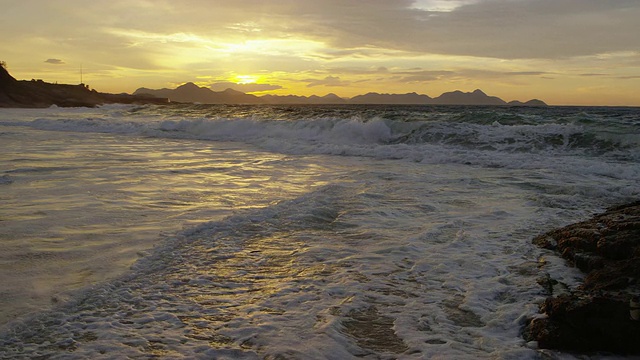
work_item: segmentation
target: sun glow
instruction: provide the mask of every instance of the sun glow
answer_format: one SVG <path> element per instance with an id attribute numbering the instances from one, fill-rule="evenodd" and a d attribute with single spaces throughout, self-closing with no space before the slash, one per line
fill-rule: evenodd
<path id="1" fill-rule="evenodd" d="M 248 84 L 257 83 L 259 79 L 259 77 L 254 75 L 236 75 L 234 79 L 234 82 L 238 84 Z"/>

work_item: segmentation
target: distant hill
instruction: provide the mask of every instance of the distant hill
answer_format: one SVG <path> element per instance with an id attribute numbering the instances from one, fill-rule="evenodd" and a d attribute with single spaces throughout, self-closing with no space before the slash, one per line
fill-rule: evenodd
<path id="1" fill-rule="evenodd" d="M 132 94 L 141 96 L 145 95 L 149 95 L 163 98 L 167 98 L 175 102 L 203 103 L 204 104 L 254 104 L 263 102 L 257 96 L 240 92 L 235 90 L 229 89 L 219 92 L 213 91 L 207 88 L 198 86 L 192 82 L 188 82 L 174 89 L 164 89 L 154 90 L 146 88 L 139 88 Z"/>
<path id="2" fill-rule="evenodd" d="M 434 98 L 431 103 L 441 105 L 506 105 L 506 102 L 498 97 L 486 95 L 483 91 L 477 89 L 472 92 L 463 92 L 456 90 L 456 91 L 444 93 L 438 97 Z"/>
<path id="3" fill-rule="evenodd" d="M 156 90 L 145 88 L 140 88 L 135 91 L 133 95 L 149 95 L 169 98 L 172 102 L 182 102 L 212 104 L 339 104 L 346 103 L 345 99 L 341 98 L 334 94 L 329 94 L 321 97 L 313 95 L 309 97 L 292 95 L 283 96 L 273 95 L 265 95 L 260 97 L 250 94 L 246 94 L 229 88 L 223 91 L 214 91 L 205 87 L 200 87 L 190 82 L 179 86 L 175 89 L 162 89 Z"/>
<path id="4" fill-rule="evenodd" d="M 479 89 L 472 92 L 455 91 L 445 93 L 433 99 L 427 95 L 414 93 L 400 94 L 382 94 L 373 92 L 348 98 L 341 98 L 334 94 L 329 94 L 321 97 L 313 95 L 308 97 L 304 96 L 290 95 L 283 96 L 275 95 L 264 95 L 259 97 L 230 89 L 223 91 L 217 92 L 205 87 L 199 87 L 192 83 L 186 83 L 174 89 L 162 89 L 156 90 L 141 88 L 135 91 L 133 95 L 152 95 L 167 98 L 175 102 L 183 102 L 213 104 L 371 104 L 410 105 L 492 105 L 525 106 L 547 106 L 544 102 L 536 99 L 525 102 L 513 101 L 508 103 L 500 98 L 488 95 Z"/>
<path id="5" fill-rule="evenodd" d="M 215 91 L 205 87 L 200 87 L 191 82 L 181 85 L 174 89 L 157 89 L 139 88 L 132 94 L 111 94 L 98 92 L 83 84 L 73 85 L 62 85 L 47 83 L 41 80 L 19 81 L 12 77 L 4 66 L 0 66 L 0 107 L 47 107 L 54 105 L 65 107 L 90 107 L 110 103 L 140 103 L 165 104 L 169 102 L 201 103 L 206 104 L 385 104 L 398 105 L 403 104 L 426 105 L 490 105 L 513 106 L 548 106 L 542 100 L 534 99 L 526 102 L 512 101 L 508 103 L 497 97 L 488 95 L 478 89 L 472 92 L 453 91 L 445 93 L 435 98 L 422 94 L 413 93 L 401 94 L 391 94 L 369 93 L 348 98 L 342 98 L 334 94 L 322 96 L 271 95 L 257 96 L 230 89 Z"/>
<path id="6" fill-rule="evenodd" d="M 507 105 L 514 106 L 547 106 L 547 104 L 541 100 L 535 99 L 533 99 L 523 103 L 517 100 L 509 102 Z"/>
<path id="7" fill-rule="evenodd" d="M 282 96 L 278 95 L 265 95 L 258 98 L 265 104 L 346 104 L 347 100 L 336 95 L 336 94 L 331 93 L 321 97 L 314 95 L 308 97 L 304 96 L 290 95 L 286 95 Z"/>
<path id="8" fill-rule="evenodd" d="M 364 95 L 359 95 L 354 97 L 349 100 L 349 103 L 356 104 L 398 104 L 396 105 L 405 104 L 429 104 L 433 99 L 426 95 L 420 95 L 414 92 L 405 94 L 382 94 L 371 92 Z"/>
<path id="9" fill-rule="evenodd" d="M 81 84 L 77 85 L 55 84 L 47 83 L 41 80 L 19 81 L 12 77 L 4 66 L 0 66 L 0 107 L 22 107 L 29 108 L 48 107 L 52 105 L 56 105 L 62 107 L 94 107 L 98 105 L 110 103 L 144 103 L 165 104 L 169 101 L 166 97 L 165 99 L 147 96 L 137 96 L 126 94 L 115 94 L 101 93 L 94 90 L 90 90 L 87 85 Z"/>

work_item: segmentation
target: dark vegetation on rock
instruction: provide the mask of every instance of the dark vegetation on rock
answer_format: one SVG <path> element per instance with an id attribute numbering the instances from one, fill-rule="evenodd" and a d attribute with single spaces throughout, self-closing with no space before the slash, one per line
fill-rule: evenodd
<path id="1" fill-rule="evenodd" d="M 545 300 L 540 309 L 547 317 L 531 320 L 524 331 L 524 339 L 537 341 L 539 347 L 581 353 L 606 352 L 620 354 L 640 354 L 640 319 L 632 320 L 630 313 L 640 291 L 640 201 L 626 205 L 612 208 L 588 220 L 546 233 L 535 238 L 532 243 L 555 252 L 586 274 L 583 284 L 573 291 L 554 295 L 558 282 L 548 277 L 539 281 L 546 288 L 550 296 Z"/>
<path id="2" fill-rule="evenodd" d="M 45 108 L 54 105 L 62 107 L 94 107 L 100 105 L 112 103 L 135 104 L 151 103 L 156 104 L 166 104 L 169 100 L 150 96 L 144 96 L 124 94 L 118 94 L 100 93 L 83 84 L 73 85 L 47 83 L 41 80 L 19 81 L 10 76 L 3 63 L 0 67 L 0 107 L 25 108 Z"/>

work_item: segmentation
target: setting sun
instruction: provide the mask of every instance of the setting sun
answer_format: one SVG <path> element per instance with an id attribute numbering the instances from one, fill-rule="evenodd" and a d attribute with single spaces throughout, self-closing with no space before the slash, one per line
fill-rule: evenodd
<path id="1" fill-rule="evenodd" d="M 257 83 L 259 79 L 259 77 L 258 76 L 250 75 L 239 75 L 235 76 L 235 82 L 238 84 L 246 84 Z"/>

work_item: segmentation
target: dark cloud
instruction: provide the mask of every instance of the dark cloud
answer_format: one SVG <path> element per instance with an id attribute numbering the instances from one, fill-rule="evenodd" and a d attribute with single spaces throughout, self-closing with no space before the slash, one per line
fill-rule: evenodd
<path id="1" fill-rule="evenodd" d="M 334 48 L 318 55 L 326 57 L 355 56 L 368 57 L 374 52 L 361 48 L 380 48 L 422 53 L 477 56 L 509 59 L 530 58 L 558 58 L 626 51 L 637 51 L 640 47 L 640 3 L 636 0 L 520 0 L 516 1 L 494 0 L 481 0 L 458 7 L 451 11 L 428 11 L 414 7 L 414 1 L 402 0 L 372 0 L 365 3 L 358 0 L 344 0 L 246 1 L 215 1 L 217 10 L 222 8 L 228 19 L 220 19 L 218 30 L 233 32 L 233 25 L 241 18 L 240 14 L 252 19 L 251 25 L 265 33 L 275 37 L 300 36 L 325 42 Z M 245 30 L 235 35 L 249 36 Z"/>
<path id="2" fill-rule="evenodd" d="M 554 73 L 539 71 L 494 71 L 488 70 L 468 69 L 464 69 L 457 72 L 457 73 L 462 76 L 470 78 L 489 79 L 516 77 L 529 76 L 538 77 L 546 75 L 550 75 Z"/>
<path id="3" fill-rule="evenodd" d="M 640 13 L 640 2 L 617 0 L 611 1 L 587 0 L 535 0 L 513 1 L 486 0 L 474 4 L 463 6 L 451 12 L 422 20 L 423 27 L 418 31 L 427 36 L 424 30 L 428 28 L 430 33 L 429 40 L 440 39 L 429 43 L 418 41 L 418 49 L 441 53 L 506 58 L 557 58 L 625 51 L 636 51 L 640 46 L 640 22 L 636 21 Z"/>
<path id="4" fill-rule="evenodd" d="M 389 69 L 385 67 L 370 67 L 366 68 L 354 67 L 341 67 L 325 68 L 322 72 L 316 71 L 316 74 L 330 74 L 337 75 L 335 74 L 354 75 L 371 75 L 386 74 L 390 73 Z"/>
<path id="5" fill-rule="evenodd" d="M 504 59 L 561 59 L 609 53 L 638 53 L 640 45 L 640 1 L 636 0 L 407 0 L 243 0 L 187 0 L 178 3 L 172 0 L 142 1 L 114 0 L 107 3 L 70 0 L 63 6 L 54 1 L 12 2 L 9 12 L 0 13 L 0 27 L 18 43 L 39 45 L 42 38 L 80 58 L 107 58 L 115 66 L 137 69 L 156 69 L 166 65 L 167 49 L 189 50 L 195 52 L 198 46 L 213 53 L 217 42 L 241 44 L 245 41 L 266 38 L 287 40 L 294 39 L 315 40 L 321 45 L 301 58 L 295 53 L 285 63 L 277 53 L 281 65 L 275 60 L 264 63 L 269 54 L 260 55 L 266 70 L 280 69 L 290 71 L 295 65 L 297 72 L 318 66 L 315 62 L 334 61 L 333 66 L 345 66 L 337 61 L 376 61 L 375 65 L 383 65 L 379 59 L 403 57 L 410 60 L 425 54 L 458 55 Z M 166 46 L 174 34 L 192 35 L 213 42 L 209 45 L 174 42 Z M 41 11 L 32 12 L 35 2 Z M 421 75 L 427 80 L 434 74 Z M 460 5 L 452 10 L 449 4 Z M 157 35 L 156 40 L 145 37 Z"/>
<path id="6" fill-rule="evenodd" d="M 46 60 L 45 59 L 45 63 L 47 63 L 57 65 L 65 64 L 66 63 L 62 60 L 60 59 L 50 58 Z"/>
<path id="7" fill-rule="evenodd" d="M 325 32 L 331 36 L 331 41 L 341 47 L 353 47 L 365 45 L 374 45 L 386 48 L 426 53 L 504 58 L 508 59 L 523 58 L 556 58 L 624 51 L 637 51 L 640 47 L 640 21 L 640 1 L 564 0 L 523 0 L 517 1 L 485 0 L 462 6 L 450 12 L 437 12 L 414 9 L 408 9 L 404 1 L 367 4 L 366 8 L 361 11 L 343 6 L 331 19 L 327 14 L 311 26 L 328 27 Z"/>
<path id="8" fill-rule="evenodd" d="M 318 77 L 318 79 L 308 79 L 301 80 L 308 83 L 307 87 L 322 86 L 345 86 L 354 83 L 372 81 L 384 81 L 391 80 L 403 83 L 423 83 L 440 81 L 445 80 L 468 80 L 472 79 L 495 80 L 507 80 L 511 81 L 515 78 L 530 77 L 534 77 L 543 78 L 549 75 L 553 75 L 556 73 L 541 71 L 505 71 L 483 70 L 468 68 L 459 68 L 455 70 L 427 70 L 420 68 L 398 69 L 389 69 L 385 67 L 371 68 L 361 68 L 337 67 L 306 72 L 308 75 Z M 354 80 L 347 82 L 341 79 L 339 76 L 344 76 L 349 78 L 353 76 L 361 77 L 366 75 L 366 79 Z"/>
<path id="9" fill-rule="evenodd" d="M 328 76 L 322 79 L 308 79 L 303 81 L 308 82 L 307 87 L 324 86 L 348 86 L 347 82 L 341 80 L 340 77 L 332 76 Z"/>
<path id="10" fill-rule="evenodd" d="M 186 3 L 162 0 L 151 3 L 115 0 L 109 4 L 81 2 L 82 12 L 73 10 L 75 0 L 67 4 L 70 11 L 59 14 L 65 22 L 75 26 L 63 27 L 50 25 L 56 17 L 42 17 L 43 29 L 58 29 L 47 37 L 57 37 L 66 44 L 84 42 L 78 36 L 77 27 L 85 29 L 81 34 L 102 40 L 111 50 L 120 39 L 107 40 L 113 34 L 104 33 L 105 29 L 130 29 L 159 34 L 188 33 L 205 37 L 226 38 L 231 42 L 255 39 L 267 35 L 272 38 L 288 39 L 298 37 L 320 41 L 331 46 L 316 54 L 320 58 L 331 59 L 345 57 L 366 58 L 375 57 L 383 49 L 424 54 L 462 55 L 511 59 L 531 58 L 550 59 L 627 51 L 638 51 L 640 47 L 640 0 L 496 0 L 456 1 L 460 6 L 450 11 L 435 11 L 415 6 L 429 1 L 397 0 L 327 0 L 323 1 L 311 0 L 191 0 Z M 135 43 L 126 44 L 128 52 L 134 50 Z M 55 10 L 48 2 L 42 2 L 43 7 Z M 444 2 L 435 0 L 436 5 Z"/>
<path id="11" fill-rule="evenodd" d="M 392 73 L 397 75 L 398 80 L 409 83 L 420 82 L 427 82 L 439 80 L 446 77 L 447 78 L 456 77 L 457 73 L 453 71 L 437 71 L 429 70 L 416 69 L 412 70 L 399 71 Z"/>

